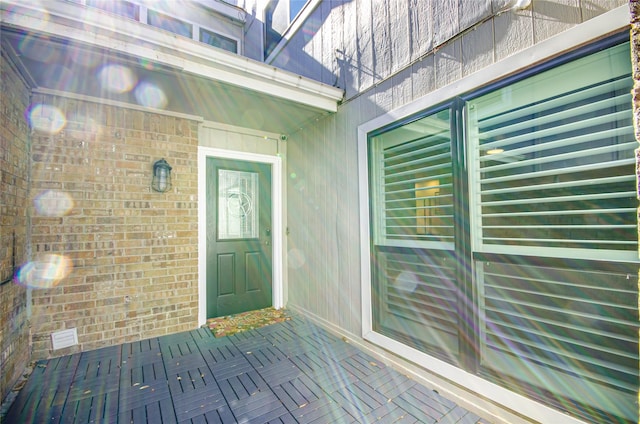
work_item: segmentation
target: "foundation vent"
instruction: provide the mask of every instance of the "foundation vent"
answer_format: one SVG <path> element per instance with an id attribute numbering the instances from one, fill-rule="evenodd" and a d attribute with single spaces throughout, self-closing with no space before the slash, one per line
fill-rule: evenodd
<path id="1" fill-rule="evenodd" d="M 52 344 L 53 350 L 56 350 L 72 346 L 78 344 L 77 329 L 73 327 L 72 329 L 64 330 L 53 333 L 51 335 Z"/>

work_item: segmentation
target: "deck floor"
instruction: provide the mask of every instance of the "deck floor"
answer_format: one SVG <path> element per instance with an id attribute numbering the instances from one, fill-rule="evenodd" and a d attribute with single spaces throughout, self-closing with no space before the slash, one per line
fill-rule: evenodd
<path id="1" fill-rule="evenodd" d="M 487 423 L 477 416 L 388 367 L 339 338 L 299 316 L 294 316 L 292 320 L 223 338 L 216 338 L 205 328 L 38 362 L 31 376 L 7 412 L 6 423 L 319 423 Z"/>

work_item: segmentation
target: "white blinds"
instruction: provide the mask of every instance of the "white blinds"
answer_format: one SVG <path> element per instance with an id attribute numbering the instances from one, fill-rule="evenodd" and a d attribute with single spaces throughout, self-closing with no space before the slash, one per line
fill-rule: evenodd
<path id="1" fill-rule="evenodd" d="M 375 168 L 380 182 L 377 194 L 377 205 L 374 214 L 378 214 L 376 233 L 381 244 L 392 246 L 423 246 L 451 248 L 453 243 L 453 190 L 449 109 L 384 134 L 377 139 L 375 145 L 377 149 L 375 160 L 379 161 Z"/>
<path id="2" fill-rule="evenodd" d="M 514 90 L 508 87 L 468 103 L 469 127 L 472 139 L 470 184 L 473 226 L 478 229 L 474 239 L 476 250 L 494 253 L 514 253 L 619 260 L 637 260 L 636 199 L 634 150 L 637 146 L 633 131 L 630 90 L 632 85 L 630 74 L 610 78 L 564 92 L 562 83 L 567 76 L 564 72 L 557 80 L 546 76 L 545 84 L 556 84 L 557 93 L 547 98 L 536 97 L 532 103 L 504 101 L 515 92 L 524 92 L 526 80 Z"/>

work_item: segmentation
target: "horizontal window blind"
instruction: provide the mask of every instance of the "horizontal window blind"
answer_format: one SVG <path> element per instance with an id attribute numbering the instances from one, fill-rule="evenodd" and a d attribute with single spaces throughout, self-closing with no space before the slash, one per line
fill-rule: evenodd
<path id="1" fill-rule="evenodd" d="M 617 272 L 499 263 L 476 262 L 481 303 L 481 367 L 503 374 L 510 374 L 514 377 L 556 393 L 560 397 L 574 397 L 583 402 L 600 402 L 599 399 L 617 399 L 617 409 L 624 416 L 634 417 L 637 411 L 634 400 L 638 391 L 638 346 L 637 267 L 628 266 L 628 272 Z M 629 400 L 628 405 L 622 405 L 621 399 Z"/>
<path id="2" fill-rule="evenodd" d="M 633 131 L 630 90 L 632 85 L 630 76 L 624 75 L 510 109 L 472 120 L 478 143 L 475 148 L 475 167 L 472 182 L 476 218 L 480 225 L 475 240 L 482 251 L 497 253 L 513 253 L 514 246 L 521 253 L 539 253 L 540 247 L 549 252 L 560 249 L 559 254 L 575 257 L 625 259 L 637 254 L 635 164 L 634 150 L 637 146 Z M 470 104 L 470 113 L 474 117 L 474 105 Z M 597 249 L 600 253 L 588 252 Z"/>
<path id="3" fill-rule="evenodd" d="M 431 252 L 414 253 L 410 252 L 399 252 L 381 248 L 376 251 L 376 262 L 378 266 L 378 277 L 376 281 L 376 291 L 379 295 L 374 310 L 378 318 L 375 322 L 374 329 L 382 334 L 401 340 L 406 344 L 420 350 L 430 352 L 452 362 L 456 362 L 459 351 L 458 333 L 459 329 L 457 302 L 457 290 L 455 282 L 455 259 L 452 252 L 435 250 Z"/>
<path id="4" fill-rule="evenodd" d="M 446 110 L 385 134 L 378 141 L 378 152 L 380 183 L 378 190 L 379 207 L 375 209 L 380 216 L 377 232 L 382 245 L 405 245 L 416 246 L 415 242 L 453 243 L 453 190 L 451 152 L 451 137 L 449 119 L 450 111 Z"/>

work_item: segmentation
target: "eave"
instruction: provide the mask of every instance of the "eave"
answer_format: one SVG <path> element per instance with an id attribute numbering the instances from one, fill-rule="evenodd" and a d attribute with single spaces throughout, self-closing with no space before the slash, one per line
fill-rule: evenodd
<path id="1" fill-rule="evenodd" d="M 193 40 L 134 21 L 109 14 L 99 10 L 68 2 L 52 0 L 43 3 L 28 3 L 11 0 L 4 0 L 0 5 L 0 21 L 4 27 L 64 40 L 92 48 L 101 48 L 120 55 L 137 58 L 155 65 L 257 93 L 289 101 L 326 112 L 335 112 L 343 94 L 341 90 L 254 60 L 208 46 Z"/>

